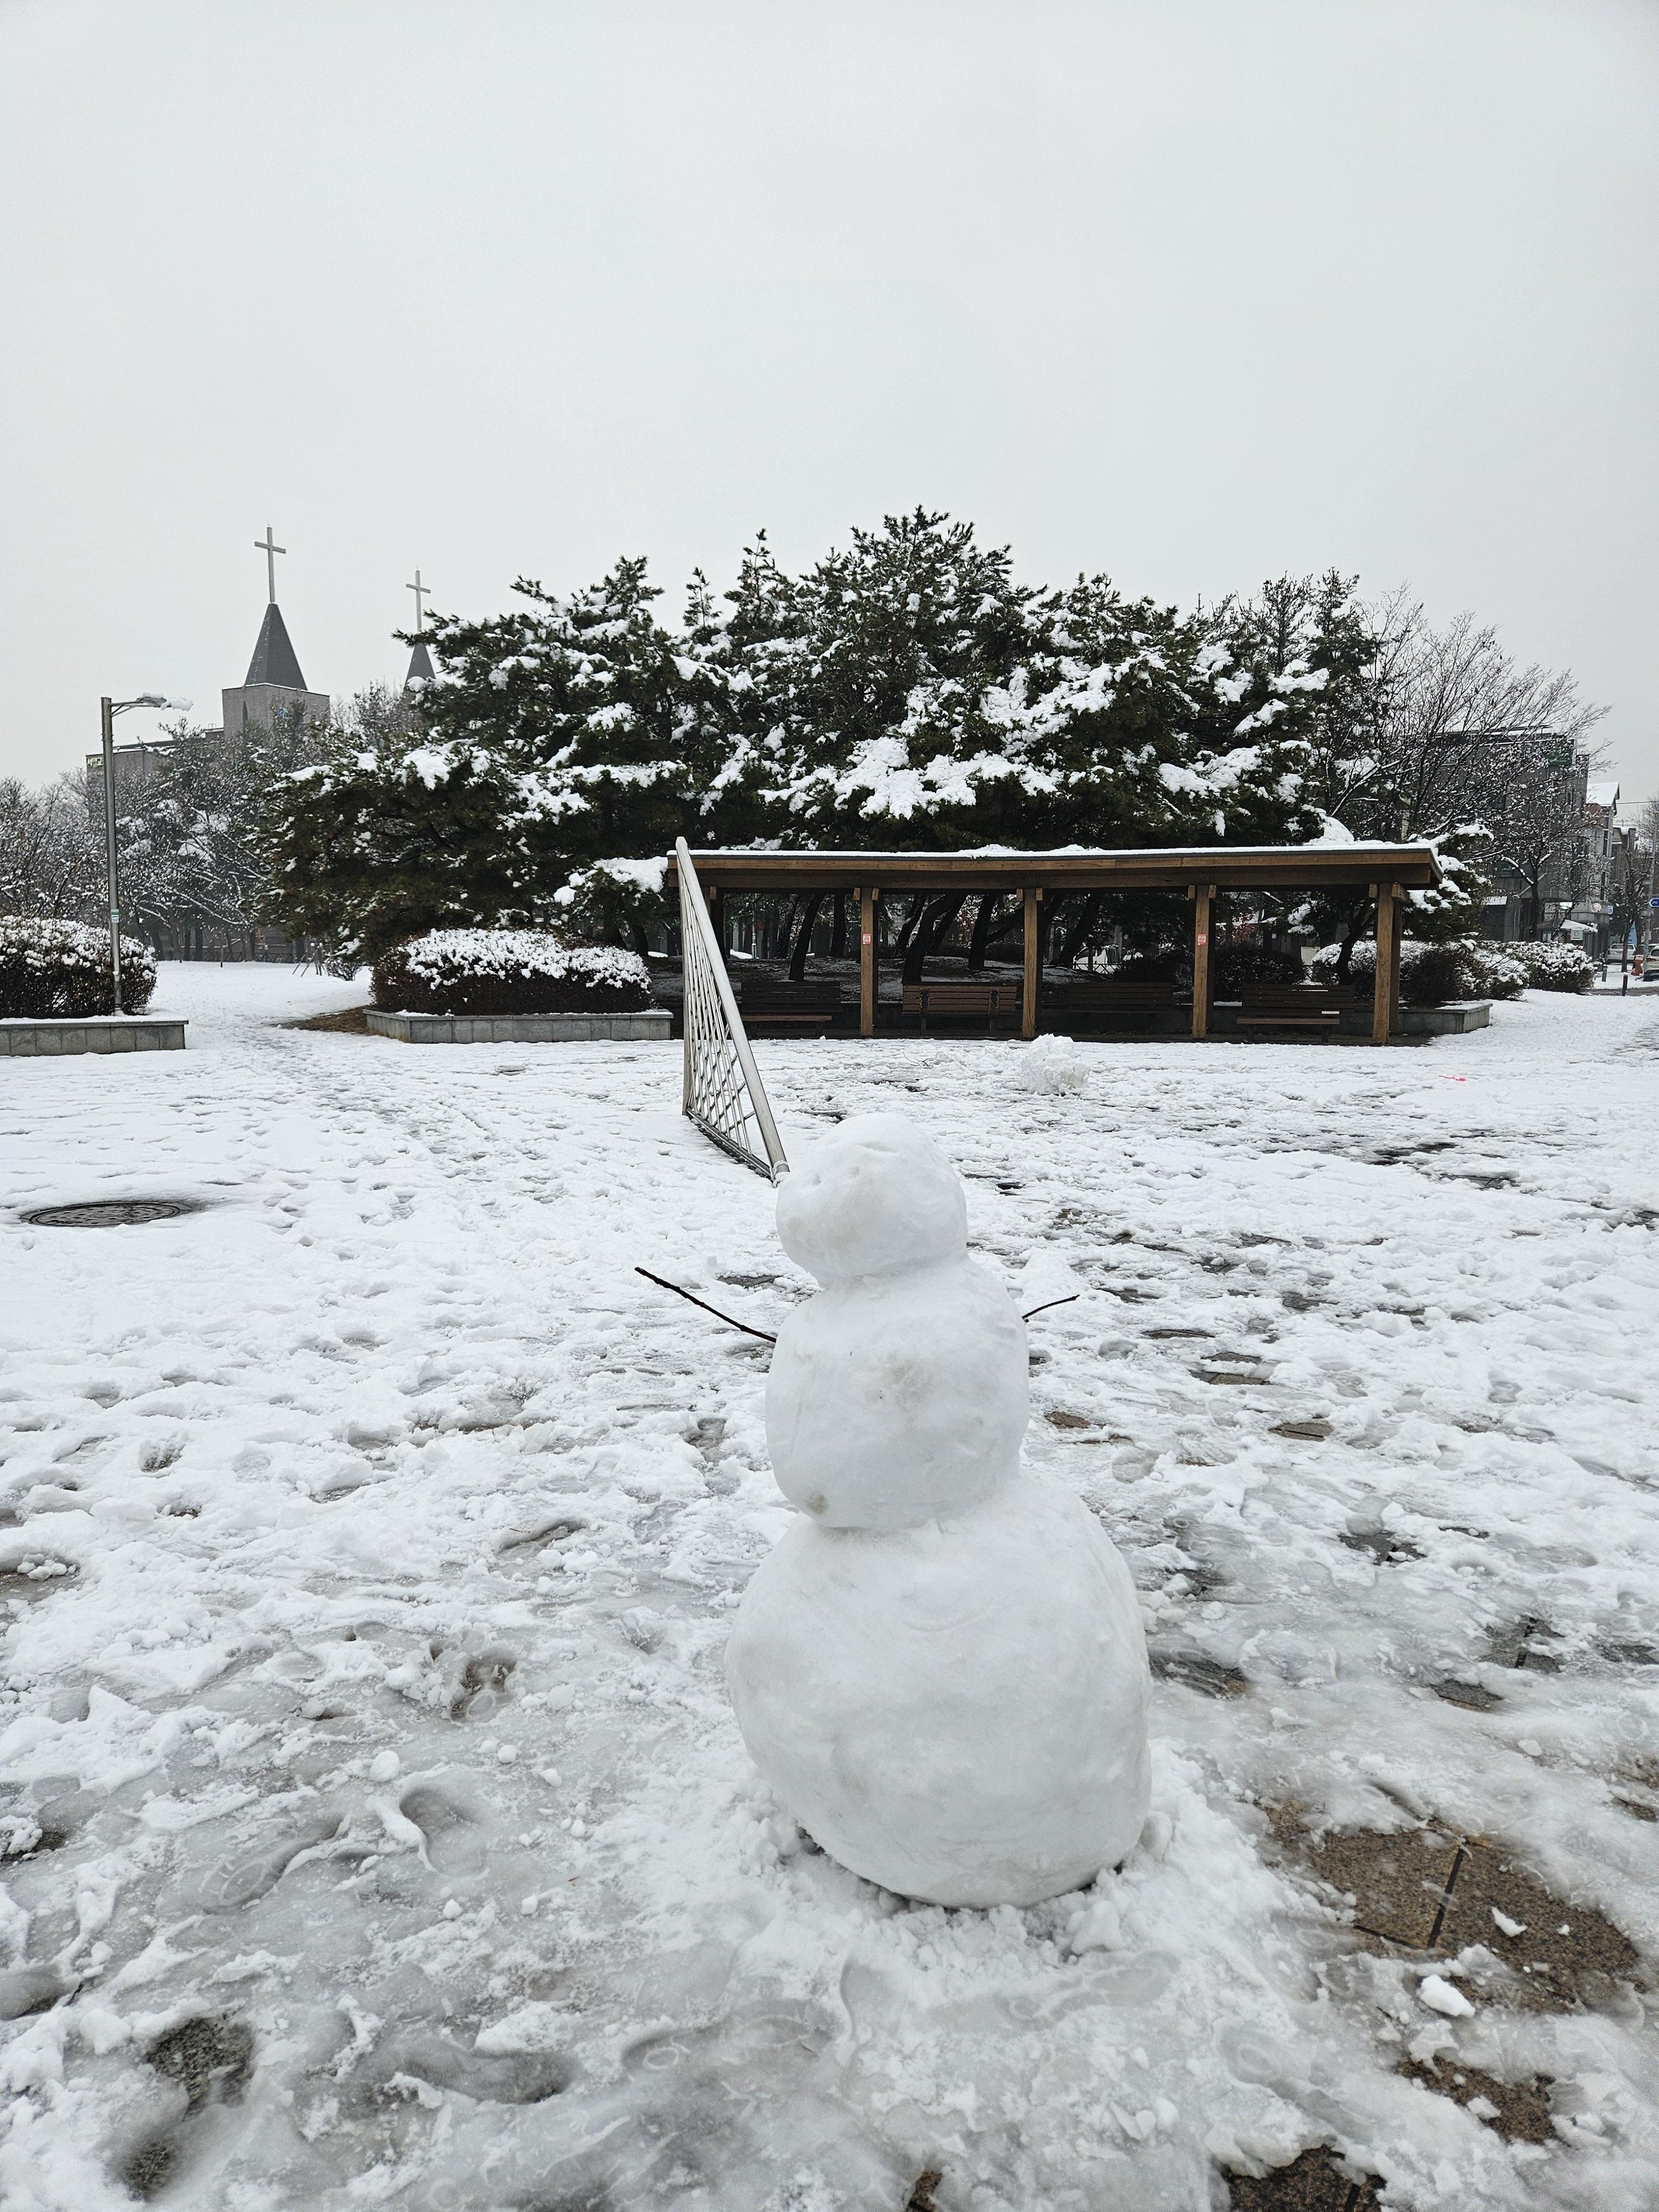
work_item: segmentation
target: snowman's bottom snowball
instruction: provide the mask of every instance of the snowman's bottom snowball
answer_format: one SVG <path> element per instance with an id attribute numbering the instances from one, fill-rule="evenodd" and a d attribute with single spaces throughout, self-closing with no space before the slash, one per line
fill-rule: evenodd
<path id="1" fill-rule="evenodd" d="M 1149 1673 L 1137 1600 L 1127 1567 L 1087 1510 L 1071 1494 L 1025 1474 L 966 1515 L 883 1534 L 803 1524 L 790 1530 L 749 1583 L 727 1650 L 727 1678 L 740 1729 L 753 1759 L 786 1806 L 824 1850 L 856 1873 L 902 1895 L 952 1905 L 1029 1905 L 1085 1884 L 1129 1851 L 1146 1815 L 1149 1786 L 1146 1728 Z"/>

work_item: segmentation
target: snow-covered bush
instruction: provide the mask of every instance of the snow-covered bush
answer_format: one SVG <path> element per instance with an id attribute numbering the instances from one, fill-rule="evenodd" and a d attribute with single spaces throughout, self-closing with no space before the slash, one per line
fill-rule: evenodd
<path id="1" fill-rule="evenodd" d="M 1407 939 L 1401 945 L 1401 998 L 1406 1005 L 1431 1007 L 1453 1001 L 1500 994 L 1487 991 L 1486 962 L 1480 947 L 1468 940 L 1431 942 Z M 1370 989 L 1375 975 L 1376 950 L 1374 939 L 1365 938 L 1352 945 L 1348 964 L 1348 979 L 1357 988 Z M 1322 948 L 1315 957 L 1311 971 L 1316 980 L 1328 983 L 1335 980 L 1340 946 L 1332 944 Z"/>
<path id="2" fill-rule="evenodd" d="M 1495 945 L 1476 941 L 1468 947 L 1480 996 L 1503 1000 L 1517 999 L 1527 986 L 1529 974 L 1523 962 Z"/>
<path id="3" fill-rule="evenodd" d="M 0 918 L 0 1018 L 78 1018 L 112 1012 L 109 936 L 100 929 L 72 921 L 14 916 Z M 154 991 L 156 976 L 155 957 L 142 942 L 121 939 L 121 1012 L 130 1014 L 142 1012 Z"/>
<path id="4" fill-rule="evenodd" d="M 1372 939 L 1363 938 L 1353 943 L 1350 951 L 1347 975 L 1350 983 L 1370 987 L 1375 967 L 1375 945 Z M 1310 979 L 1325 985 L 1337 981 L 1341 945 L 1333 943 L 1322 947 L 1316 954 L 1309 968 Z"/>
<path id="5" fill-rule="evenodd" d="M 1516 954 L 1525 967 L 1531 988 L 1578 994 L 1590 990 L 1597 969 L 1589 956 L 1576 945 L 1559 944 L 1525 943 L 1516 945 Z"/>
<path id="6" fill-rule="evenodd" d="M 573 947 L 554 934 L 526 930 L 453 929 L 433 931 L 392 948 L 374 965 L 372 994 L 375 1006 L 389 1011 L 462 1015 L 634 1011 L 651 1005 L 648 972 L 638 955 L 611 946 Z"/>
<path id="7" fill-rule="evenodd" d="M 1041 1035 L 1021 1050 L 1018 1073 L 1023 1087 L 1033 1092 L 1056 1094 L 1082 1092 L 1086 1082 L 1086 1062 L 1076 1042 L 1070 1037 L 1054 1034 Z"/>
<path id="8" fill-rule="evenodd" d="M 1436 1006 L 1475 996 L 1479 989 L 1476 970 L 1468 945 L 1458 942 L 1415 944 L 1408 940 L 1401 945 L 1401 997 L 1407 1005 L 1421 1007 Z"/>

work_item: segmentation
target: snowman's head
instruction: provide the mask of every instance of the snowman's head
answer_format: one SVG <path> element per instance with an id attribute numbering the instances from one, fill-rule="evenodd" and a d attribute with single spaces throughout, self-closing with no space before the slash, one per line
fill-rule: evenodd
<path id="1" fill-rule="evenodd" d="M 879 1114 L 849 1119 L 802 1155 L 780 1185 L 776 1205 L 778 1234 L 787 1253 L 824 1285 L 931 1264 L 963 1253 L 966 1243 L 966 1200 L 960 1178 L 924 1133 L 898 1114 Z"/>

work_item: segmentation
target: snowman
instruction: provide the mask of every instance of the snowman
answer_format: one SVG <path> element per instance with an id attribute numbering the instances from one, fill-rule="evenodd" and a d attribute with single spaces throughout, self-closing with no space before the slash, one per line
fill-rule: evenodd
<path id="1" fill-rule="evenodd" d="M 997 1280 L 967 1253 L 963 1185 L 927 1138 L 898 1115 L 875 1115 L 843 1122 L 781 1183 L 776 1219 L 783 1249 L 823 1286 L 788 1316 L 779 1334 L 766 1392 L 766 1430 L 777 1483 L 802 1516 L 753 1575 L 737 1614 L 726 1668 L 738 1725 L 756 1765 L 806 1832 L 841 1863 L 894 1893 L 948 1905 L 1028 1905 L 1084 1885 L 1127 1856 L 1148 1809 L 1147 1662 L 1135 1593 L 1123 1561 L 1079 1498 L 1021 1467 L 1029 1400 L 1026 1328 Z"/>

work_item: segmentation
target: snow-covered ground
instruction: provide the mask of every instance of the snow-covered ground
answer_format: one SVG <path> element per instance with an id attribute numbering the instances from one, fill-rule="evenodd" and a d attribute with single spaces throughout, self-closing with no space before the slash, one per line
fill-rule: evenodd
<path id="1" fill-rule="evenodd" d="M 1659 1282 L 1653 1144 L 1659 1008 L 1605 997 L 1500 1005 L 1490 1031 L 1416 1050 L 1099 1045 L 1079 1095 L 1028 1091 L 1012 1042 L 793 1041 L 757 1048 L 788 1144 L 844 1113 L 896 1105 L 927 1125 L 969 1176 L 975 1248 L 1048 1297 L 1071 1268 L 1085 1296 L 1036 1320 L 1030 1461 L 1082 1492 L 1128 1558 L 1167 1675 L 1154 1686 L 1155 1808 L 1140 1847 L 1100 1893 L 1026 1911 L 941 1911 L 872 1890 L 802 1843 L 746 1764 L 720 1676 L 730 1609 L 788 1514 L 767 1468 L 760 1412 L 767 1350 L 643 1282 L 641 1262 L 765 1329 L 811 1287 L 776 1247 L 769 1192 L 679 1118 L 678 1046 L 422 1048 L 282 1026 L 362 992 L 258 968 L 167 967 L 153 1011 L 190 1016 L 187 1054 L 6 1063 L 0 1072 L 0 1584 L 9 1611 L 0 1811 L 15 1848 L 0 1921 L 9 2108 L 0 2202 L 76 2212 L 131 2203 L 123 2172 L 167 2205 L 796 2212 L 900 2206 L 927 2170 L 941 2209 L 1208 2208 L 1216 2164 L 1255 2170 L 1325 2142 L 1387 2179 L 1391 2205 L 1634 2208 L 1659 2203 L 1659 2056 L 1638 1996 L 1574 2012 L 1432 2009 L 1410 1960 L 1373 1958 L 1275 1849 L 1263 1806 L 1298 1807 L 1304 1825 L 1485 1832 L 1659 1960 L 1658 1686 Z M 1514 2145 L 1398 2069 L 1437 2046 L 1503 2075 L 1549 2075 L 1570 2141 Z M 201 1201 L 183 1218 L 106 1230 L 28 1228 L 21 1216 L 51 1202 L 160 1195 Z M 1249 1678 L 1246 1695 L 1203 1695 L 1203 1658 Z M 1435 1694 L 1449 1680 L 1486 1689 L 1489 1711 Z M 1516 1668 L 1517 1638 L 1560 1664 Z"/>

